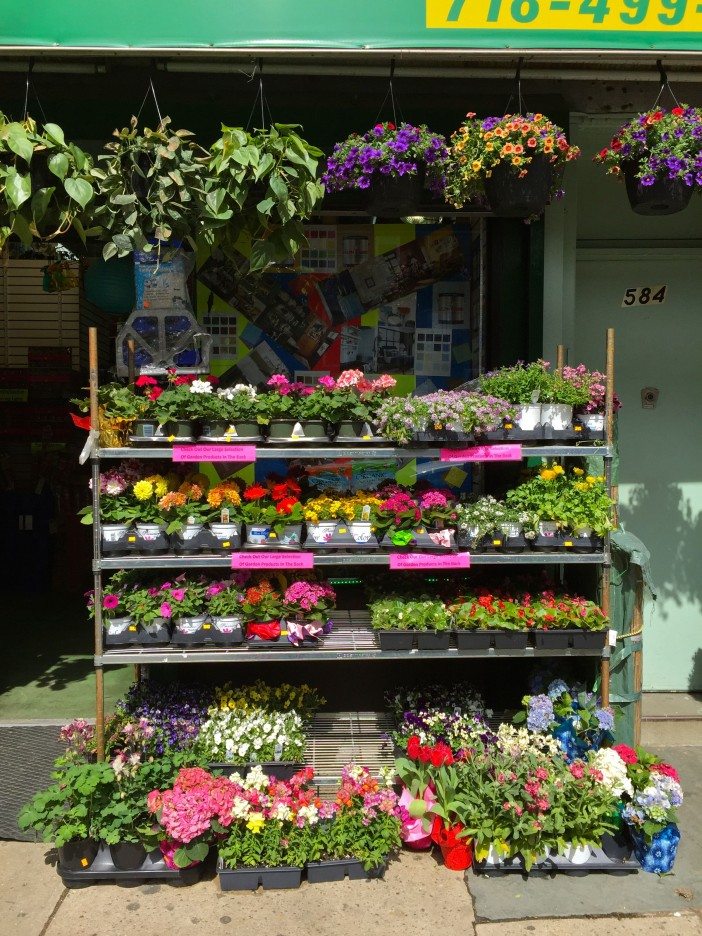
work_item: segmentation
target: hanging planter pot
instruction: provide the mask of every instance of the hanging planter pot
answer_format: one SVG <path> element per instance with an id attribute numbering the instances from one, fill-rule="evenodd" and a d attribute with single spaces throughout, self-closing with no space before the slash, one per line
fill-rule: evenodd
<path id="1" fill-rule="evenodd" d="M 493 169 L 490 177 L 484 179 L 484 187 L 492 213 L 501 217 L 528 217 L 541 214 L 548 203 L 553 184 L 554 166 L 546 155 L 536 154 L 526 168 L 526 175 L 521 177 L 510 162 L 502 161 Z"/>
<path id="2" fill-rule="evenodd" d="M 631 208 L 635 213 L 646 216 L 663 216 L 677 213 L 685 209 L 690 202 L 694 186 L 689 186 L 680 178 L 671 179 L 665 178 L 656 178 L 651 185 L 644 184 L 642 179 L 635 177 L 638 170 L 638 164 L 628 164 L 623 167 L 623 172 L 627 194 Z"/>
<path id="3" fill-rule="evenodd" d="M 425 169 L 422 164 L 415 175 L 407 175 L 399 177 L 378 174 L 374 175 L 372 184 L 368 192 L 368 200 L 365 208 L 369 215 L 377 217 L 400 217 L 406 215 L 410 215 L 419 211 L 424 196 L 425 176 Z"/>

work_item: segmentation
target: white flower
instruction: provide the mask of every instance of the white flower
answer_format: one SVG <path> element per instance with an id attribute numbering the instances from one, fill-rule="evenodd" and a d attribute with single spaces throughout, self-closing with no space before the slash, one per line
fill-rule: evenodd
<path id="1" fill-rule="evenodd" d="M 243 758 L 247 756 L 249 745 L 245 743 L 239 746 L 237 752 L 238 756 Z"/>
<path id="2" fill-rule="evenodd" d="M 190 392 L 194 394 L 207 394 L 212 393 L 213 388 L 210 382 L 197 379 L 192 382 L 190 386 Z"/>
<path id="3" fill-rule="evenodd" d="M 611 792 L 615 797 L 620 797 L 625 793 L 633 797 L 633 785 L 627 774 L 626 764 L 617 752 L 610 748 L 603 748 L 598 751 L 589 753 L 588 758 L 592 767 L 600 771 L 603 776 L 602 782 Z"/>
<path id="4" fill-rule="evenodd" d="M 298 811 L 298 816 L 305 820 L 310 825 L 314 825 L 319 821 L 319 817 L 317 807 L 313 805 L 301 807 Z"/>
<path id="5" fill-rule="evenodd" d="M 236 819 L 243 819 L 247 818 L 251 809 L 251 806 L 247 800 L 242 797 L 234 797 L 232 808 L 232 816 Z"/>
<path id="6" fill-rule="evenodd" d="M 253 742 L 253 746 L 256 751 L 257 751 L 262 747 L 263 743 L 263 741 L 259 738 L 255 738 Z"/>
<path id="7" fill-rule="evenodd" d="M 293 814 L 291 808 L 284 803 L 280 802 L 276 804 L 276 805 L 273 811 L 272 818 L 282 821 L 286 821 L 292 818 Z M 302 810 L 300 810 L 301 814 Z"/>

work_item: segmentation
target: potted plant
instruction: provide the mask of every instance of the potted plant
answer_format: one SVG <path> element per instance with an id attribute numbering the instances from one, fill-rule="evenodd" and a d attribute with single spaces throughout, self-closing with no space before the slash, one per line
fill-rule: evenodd
<path id="1" fill-rule="evenodd" d="M 537 533 L 531 544 L 532 549 L 539 551 L 551 551 L 563 549 L 563 537 L 559 531 L 564 528 L 563 503 L 564 497 L 568 495 L 577 476 L 568 477 L 563 467 L 555 462 L 543 466 L 536 475 L 516 488 L 507 492 L 506 497 L 507 504 L 517 509 L 532 513 L 537 519 Z"/>
<path id="2" fill-rule="evenodd" d="M 580 155 L 578 147 L 569 144 L 563 130 L 542 114 L 510 114 L 479 119 L 470 111 L 461 127 L 451 137 L 451 158 L 447 175 L 446 199 L 458 209 L 470 201 L 482 198 L 487 200 L 493 213 L 500 216 L 538 217 L 553 197 L 561 194 L 561 181 L 566 164 Z"/>
<path id="3" fill-rule="evenodd" d="M 168 552 L 169 546 L 168 540 L 164 533 L 164 524 L 159 501 L 168 493 L 169 481 L 161 475 L 150 475 L 136 481 L 131 485 L 129 511 L 135 523 L 136 549 L 144 554 L 164 554 Z"/>
<path id="4" fill-rule="evenodd" d="M 169 594 L 172 583 L 166 582 L 162 584 L 150 586 L 142 585 L 128 592 L 125 599 L 125 609 L 134 622 L 132 626 L 136 626 L 138 634 L 138 643 L 149 645 L 167 645 L 170 640 L 170 621 L 173 611 L 169 600 Z"/>
<path id="5" fill-rule="evenodd" d="M 300 547 L 302 534 L 303 508 L 298 496 L 302 492 L 295 479 L 287 478 L 279 482 L 272 482 L 268 488 L 258 483 L 248 486 L 242 494 L 243 505 L 242 513 L 246 526 L 247 543 L 254 545 L 260 545 L 289 547 L 293 546 Z"/>
<path id="6" fill-rule="evenodd" d="M 283 594 L 283 613 L 289 642 L 298 647 L 308 642 L 319 643 L 323 636 L 331 632 L 333 623 L 329 617 L 336 605 L 336 593 L 330 584 L 324 582 L 302 581 L 293 582 Z"/>
<path id="7" fill-rule="evenodd" d="M 385 534 L 381 544 L 391 548 L 402 549 L 415 548 L 443 550 L 453 548 L 455 535 L 454 529 L 444 526 L 445 521 L 455 517 L 453 504 L 443 491 L 429 489 L 415 496 L 396 485 L 390 485 L 380 492 L 381 502 L 376 509 L 376 525 L 380 533 Z"/>
<path id="8" fill-rule="evenodd" d="M 401 844 L 401 810 L 397 795 L 392 789 L 380 783 L 367 768 L 351 764 L 342 769 L 341 780 L 334 802 L 320 805 L 320 822 L 313 826 L 313 843 L 307 863 L 307 877 L 310 884 L 348 879 L 377 878 L 382 876 L 392 854 L 397 852 Z M 325 805 L 329 812 L 321 812 Z"/>
<path id="9" fill-rule="evenodd" d="M 314 393 L 302 401 L 301 411 L 303 418 L 309 418 L 309 414 L 315 414 L 325 422 L 328 430 L 337 437 L 337 441 L 367 441 L 373 438 L 373 424 L 379 409 L 388 392 L 396 385 L 396 380 L 389 375 L 382 375 L 373 380 L 368 380 L 361 370 L 346 370 L 341 372 L 337 379 L 327 375 L 320 378 Z"/>
<path id="10" fill-rule="evenodd" d="M 197 741 L 196 748 L 198 755 L 210 762 L 211 769 L 223 770 L 235 766 L 245 773 L 252 764 L 256 772 L 267 776 L 279 772 L 278 768 L 283 768 L 289 777 L 301 766 L 306 742 L 303 717 L 292 707 L 284 712 L 270 711 L 253 702 L 249 702 L 248 708 L 212 710 L 209 719 L 202 725 Z"/>
<path id="11" fill-rule="evenodd" d="M 473 858 L 473 844 L 472 837 L 465 824 L 468 811 L 460 793 L 465 783 L 465 778 L 460 769 L 460 765 L 454 765 L 453 753 L 444 745 L 437 745 L 434 750 L 439 750 L 439 756 L 436 760 L 438 769 L 434 773 L 434 783 L 435 799 L 431 812 L 433 816 L 432 839 L 440 847 L 445 867 L 455 871 L 465 871 L 471 866 Z"/>
<path id="12" fill-rule="evenodd" d="M 211 394 L 213 385 L 208 381 L 199 379 L 193 375 L 178 375 L 174 372 L 168 374 L 168 385 L 158 397 L 154 404 L 153 411 L 163 434 L 163 440 L 170 442 L 176 441 L 181 442 L 194 441 L 197 435 L 194 418 L 195 396 L 201 394 Z"/>
<path id="13" fill-rule="evenodd" d="M 372 628 L 378 631 L 381 650 L 411 649 L 413 641 L 413 631 L 417 631 L 417 645 L 419 650 L 448 650 L 450 635 L 450 618 L 446 609 L 442 602 L 426 598 L 412 601 L 391 598 L 379 600 L 370 606 Z"/>
<path id="14" fill-rule="evenodd" d="M 63 130 L 57 124 L 47 123 L 40 127 L 32 118 L 27 117 L 22 121 L 10 121 L 0 112 L 0 186 L 3 196 L 0 206 L 0 249 L 10 235 L 15 234 L 27 248 L 34 239 L 51 240 L 64 236 L 73 228 L 84 242 L 86 234 L 84 221 L 96 195 L 91 178 L 92 158 L 73 143 L 66 143 Z"/>
<path id="15" fill-rule="evenodd" d="M 398 598 L 386 598 L 377 600 L 369 605 L 372 629 L 377 632 L 381 650 L 402 650 L 411 651 L 414 641 L 414 633 L 409 615 L 405 614 L 405 601 Z"/>
<path id="16" fill-rule="evenodd" d="M 545 590 L 531 605 L 531 612 L 533 616 L 535 643 L 536 647 L 563 648 L 602 648 L 604 641 L 604 631 L 609 623 L 608 618 L 594 602 L 582 597 L 566 595 L 556 595 L 553 591 Z"/>
<path id="17" fill-rule="evenodd" d="M 525 649 L 528 642 L 528 628 L 531 620 L 528 611 L 515 598 L 485 589 L 472 598 L 468 598 L 450 606 L 456 633 L 457 645 L 459 649 L 486 649 L 492 646 L 498 649 Z"/>
<path id="18" fill-rule="evenodd" d="M 140 435 L 139 428 L 145 421 L 154 423 L 147 418 L 151 405 L 151 396 L 139 394 L 135 389 L 144 387 L 142 381 L 147 380 L 156 385 L 154 378 L 140 378 L 134 387 L 114 382 L 100 385 L 98 389 L 98 413 L 99 443 L 101 447 L 123 447 L 128 445 L 132 431 Z M 70 400 L 82 413 L 90 413 L 90 398 L 80 398 Z M 149 392 L 153 394 L 153 387 L 149 387 Z"/>
<path id="19" fill-rule="evenodd" d="M 258 414 L 258 421 L 265 426 L 269 438 L 273 440 L 296 441 L 304 437 L 304 431 L 299 423 L 301 402 L 304 397 L 311 395 L 315 389 L 300 382 L 292 382 L 283 374 L 271 375 L 266 385 L 271 388 L 268 392 L 259 394 L 256 401 L 256 410 Z"/>
<path id="20" fill-rule="evenodd" d="M 322 199 L 324 188 L 318 178 L 318 159 L 324 154 L 299 135 L 300 125 L 274 123 L 267 129 L 249 131 L 222 125 L 222 135 L 211 147 L 205 191 L 204 211 L 205 241 L 211 244 L 223 243 L 232 247 L 242 235 L 250 237 L 249 270 L 258 273 L 271 264 L 287 262 L 307 243 L 301 221 L 310 217 L 315 207 Z"/>
<path id="21" fill-rule="evenodd" d="M 438 197 L 443 194 L 448 155 L 448 148 L 444 137 L 431 131 L 424 125 L 415 126 L 403 122 L 397 127 L 393 122 L 378 123 L 365 134 L 352 133 L 343 142 L 335 144 L 332 154 L 328 159 L 322 179 L 327 193 L 355 190 L 367 191 L 369 196 L 367 209 L 370 214 L 387 217 L 396 217 L 417 210 L 423 200 L 425 188 Z"/>
<path id="22" fill-rule="evenodd" d="M 421 745 L 421 739 L 415 733 L 406 740 L 406 753 L 396 758 L 394 768 L 402 787 L 398 804 L 405 809 L 402 820 L 401 837 L 404 845 L 414 850 L 422 850 L 431 848 L 432 842 L 431 834 L 433 825 L 433 817 L 430 811 L 435 802 L 434 781 L 432 766 L 432 747 Z"/>
<path id="23" fill-rule="evenodd" d="M 702 184 L 699 161 L 700 139 L 702 124 L 702 109 L 683 104 L 668 111 L 657 106 L 632 118 L 619 128 L 608 145 L 592 158 L 606 167 L 607 173 L 624 179 L 630 204 L 635 213 L 652 216 L 671 214 L 681 211 L 688 205 L 693 191 L 698 190 Z"/>
<path id="24" fill-rule="evenodd" d="M 129 462 L 121 462 L 116 467 L 100 473 L 99 482 L 100 494 L 101 548 L 104 555 L 120 555 L 130 553 L 137 537 L 130 535 L 131 525 L 137 515 L 137 503 L 133 493 L 133 483 L 139 479 L 139 474 Z M 94 521 L 93 505 L 89 504 L 78 512 L 82 524 L 91 525 Z"/>
<path id="25" fill-rule="evenodd" d="M 583 469 L 574 466 L 571 473 L 559 477 L 562 482 L 562 489 L 558 511 L 558 520 L 572 535 L 570 549 L 581 552 L 589 552 L 601 547 L 602 537 L 613 528 L 612 513 L 614 504 L 606 489 L 604 476 L 587 475 Z"/>
<path id="26" fill-rule="evenodd" d="M 333 496 L 323 494 L 304 503 L 303 512 L 307 530 L 306 547 L 333 545 L 336 542 L 345 548 L 365 547 L 378 544 L 374 535 L 375 509 L 382 501 L 373 493 L 360 491 L 353 494 L 340 494 Z"/>
<path id="27" fill-rule="evenodd" d="M 204 526 L 213 511 L 206 499 L 206 492 L 203 485 L 185 480 L 176 491 L 169 491 L 159 499 L 158 506 L 162 520 L 166 525 L 166 535 L 174 535 L 175 551 L 181 554 L 193 554 L 210 546 L 210 538 L 203 539 Z"/>
<path id="28" fill-rule="evenodd" d="M 248 641 L 265 642 L 278 641 L 281 635 L 282 596 L 279 591 L 275 590 L 267 579 L 262 579 L 259 583 L 250 587 L 245 590 L 242 605 L 242 611 L 246 627 L 246 636 Z"/>
<path id="29" fill-rule="evenodd" d="M 128 594 L 135 588 L 135 583 L 130 583 L 126 573 L 120 572 L 111 577 L 106 584 L 102 599 L 102 617 L 104 632 L 104 638 L 106 646 L 114 646 L 137 643 L 139 639 L 138 628 L 129 611 L 127 599 Z M 92 590 L 86 593 L 89 618 L 94 620 L 95 614 L 94 594 Z"/>
<path id="30" fill-rule="evenodd" d="M 114 780 L 114 774 L 110 765 L 104 762 L 72 764 L 57 770 L 53 776 L 54 784 L 40 791 L 20 811 L 18 822 L 19 828 L 24 831 L 32 829 L 40 834 L 44 842 L 52 842 L 58 850 L 60 868 L 71 872 L 89 868 L 97 854 L 99 845 L 96 835 L 98 815 L 111 796 Z"/>
<path id="31" fill-rule="evenodd" d="M 617 745 L 614 749 L 625 762 L 628 778 L 631 782 L 633 790 L 622 812 L 622 817 L 631 830 L 636 857 L 645 871 L 662 874 L 671 872 L 676 857 L 680 834 L 677 824 L 677 808 L 683 803 L 683 794 L 679 776 L 675 768 L 640 747 L 633 750 L 623 745 Z"/>
<path id="32" fill-rule="evenodd" d="M 237 813 L 226 838 L 218 846 L 219 856 L 218 873 L 222 890 L 256 890 L 259 885 L 271 889 L 300 887 L 302 869 L 307 861 L 309 829 L 331 813 L 331 804 L 323 805 L 309 785 L 314 776 L 313 768 L 306 768 L 286 781 L 271 782 L 260 773 L 232 782 L 237 803 Z"/>
<path id="33" fill-rule="evenodd" d="M 425 431 L 429 422 L 430 414 L 429 405 L 424 397 L 393 396 L 383 401 L 378 409 L 375 420 L 378 433 L 385 439 L 399 445 L 403 445 L 413 441 L 419 434 Z"/>
<path id="34" fill-rule="evenodd" d="M 481 392 L 507 401 L 519 407 L 515 422 L 523 432 L 533 433 L 541 423 L 541 407 L 540 400 L 545 385 L 548 380 L 548 362 L 541 360 L 527 364 L 519 363 L 511 367 L 505 367 L 479 376 L 479 388 Z"/>
<path id="35" fill-rule="evenodd" d="M 234 645 L 243 643 L 243 620 L 242 605 L 244 598 L 244 594 L 239 583 L 234 578 L 210 583 L 205 590 L 206 608 L 214 630 L 211 639 L 215 645 Z"/>
<path id="36" fill-rule="evenodd" d="M 260 437 L 260 429 L 257 417 L 257 390 L 248 384 L 237 384 L 232 387 L 218 387 L 215 393 L 200 395 L 197 399 L 198 408 L 194 413 L 201 421 L 201 441 L 236 442 L 258 441 Z"/>
<path id="37" fill-rule="evenodd" d="M 431 748 L 440 742 L 447 744 L 455 755 L 472 751 L 483 741 L 488 742 L 493 738 L 487 723 L 485 703 L 473 687 L 464 682 L 445 686 L 432 685 L 409 689 L 399 689 L 385 696 L 397 724 L 389 734 L 399 756 L 405 751 L 411 738 L 416 735 L 421 746 Z"/>
<path id="38" fill-rule="evenodd" d="M 588 396 L 586 403 L 575 405 L 575 415 L 588 431 L 591 438 L 600 438 L 604 437 L 605 415 L 606 375 L 597 371 L 589 371 L 583 363 L 573 367 L 567 365 L 563 367 L 562 374 L 563 378 L 576 386 L 587 390 Z M 621 408 L 621 402 L 615 393 L 612 401 L 614 412 Z"/>
<path id="39" fill-rule="evenodd" d="M 592 847 L 600 847 L 604 836 L 615 831 L 618 824 L 615 818 L 617 801 L 610 789 L 600 781 L 601 772 L 582 760 L 575 760 L 563 773 L 563 783 L 557 787 L 556 804 L 562 825 L 556 840 L 556 847 L 559 853 L 574 865 L 586 865 L 592 855 Z"/>
<path id="40" fill-rule="evenodd" d="M 214 776 L 198 766 L 181 768 L 170 787 L 163 790 L 153 789 L 147 796 L 147 807 L 163 830 L 161 849 L 167 866 L 177 868 L 186 868 L 204 861 L 212 845 L 225 834 L 232 821 L 232 812 L 235 789 L 226 777 Z"/>
<path id="41" fill-rule="evenodd" d="M 240 544 L 240 529 L 242 517 L 242 504 L 238 481 L 229 478 L 210 488 L 206 497 L 209 510 L 207 517 L 209 529 L 214 537 L 216 545 L 223 549 L 231 551 L 237 548 Z"/>
<path id="42" fill-rule="evenodd" d="M 92 219 L 99 228 L 104 239 L 103 256 L 106 261 L 115 256 L 123 257 L 134 251 L 152 251 L 155 242 L 160 252 L 165 241 L 187 241 L 194 251 L 197 234 L 202 228 L 208 153 L 193 141 L 193 134 L 186 130 L 170 130 L 170 117 L 163 118 L 153 130 L 147 127 L 140 130 L 137 117 L 132 117 L 129 127 L 114 131 L 115 140 L 105 145 L 107 153 L 98 157 L 98 165 L 90 170 L 96 190 L 96 201 Z"/>
<path id="43" fill-rule="evenodd" d="M 189 645 L 203 643 L 205 635 L 204 628 L 207 618 L 207 611 L 205 601 L 206 583 L 203 579 L 196 580 L 184 574 L 177 577 L 171 587 L 164 593 L 165 599 L 171 610 L 171 616 L 174 626 L 172 638 L 172 643 L 179 645 Z"/>

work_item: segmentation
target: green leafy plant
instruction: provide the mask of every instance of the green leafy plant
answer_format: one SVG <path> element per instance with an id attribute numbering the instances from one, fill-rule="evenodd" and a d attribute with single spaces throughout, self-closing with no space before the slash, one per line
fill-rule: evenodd
<path id="1" fill-rule="evenodd" d="M 271 264 L 285 261 L 296 254 L 306 242 L 301 221 L 309 217 L 323 195 L 324 189 L 318 178 L 318 159 L 324 154 L 298 135 L 299 125 L 274 123 L 269 128 L 248 132 L 240 128 L 222 126 L 222 135 L 211 147 L 204 208 L 205 240 L 211 244 L 222 242 L 231 248 L 241 237 L 250 239 L 249 265 L 252 272 L 261 271 Z"/>
<path id="2" fill-rule="evenodd" d="M 232 580 L 225 580 L 220 582 L 214 582 L 206 589 L 207 609 L 208 614 L 214 618 L 223 617 L 242 616 L 242 601 L 244 596 L 240 587 Z"/>
<path id="3" fill-rule="evenodd" d="M 481 392 L 506 400 L 511 403 L 523 405 L 539 402 L 542 397 L 543 391 L 549 380 L 548 362 L 541 360 L 525 364 L 521 363 L 489 372 L 479 377 L 478 384 Z"/>
<path id="4" fill-rule="evenodd" d="M 101 762 L 72 765 L 58 770 L 51 775 L 55 782 L 47 788 L 38 792 L 20 811 L 18 822 L 19 828 L 24 831 L 32 829 L 41 835 L 43 842 L 52 842 L 58 848 L 74 841 L 97 837 L 99 815 L 109 801 L 113 791 L 115 776 L 109 764 Z"/>
<path id="5" fill-rule="evenodd" d="M 97 198 L 93 218 L 106 242 L 103 248 L 103 259 L 125 256 L 135 250 L 150 251 L 153 247 L 150 238 L 162 242 L 173 240 L 187 241 L 194 250 L 197 234 L 201 230 L 207 173 L 208 152 L 193 141 L 193 133 L 183 129 L 171 131 L 169 117 L 162 118 L 154 130 L 147 127 L 140 131 L 137 117 L 132 117 L 129 127 L 114 131 L 115 142 L 106 143 L 107 154 L 98 157 L 99 165 L 93 168 L 91 173 L 97 189 Z"/>
<path id="6" fill-rule="evenodd" d="M 74 144 L 66 142 L 63 130 L 57 124 L 47 123 L 40 127 L 29 116 L 23 121 L 10 121 L 0 112 L 0 249 L 10 234 L 15 234 L 28 247 L 34 238 L 49 240 L 65 235 L 72 227 L 85 242 L 85 218 L 93 203 L 95 194 L 91 173 L 93 165 L 91 157 Z"/>
<path id="7" fill-rule="evenodd" d="M 131 420 L 148 418 L 151 402 L 148 398 L 137 394 L 132 386 L 113 382 L 99 385 L 98 391 L 98 403 L 101 415 L 108 419 L 118 419 Z M 87 414 L 90 410 L 90 401 L 88 397 L 74 398 L 70 402 L 82 412 Z"/>
<path id="8" fill-rule="evenodd" d="M 508 630 L 519 631 L 527 629 L 529 618 L 523 606 L 517 601 L 491 594 L 484 594 L 472 600 L 470 599 L 451 607 L 455 629 L 470 630 L 478 629 L 485 630 Z"/>
<path id="9" fill-rule="evenodd" d="M 590 527 L 600 537 L 613 527 L 611 516 L 614 504 L 607 492 L 603 476 L 586 475 L 583 469 L 576 467 L 569 472 L 557 463 L 541 468 L 535 477 L 507 493 L 506 502 L 516 508 L 532 512 L 542 521 L 556 521 L 562 528 L 573 529 L 580 527 Z"/>
<path id="10" fill-rule="evenodd" d="M 450 627 L 450 617 L 443 603 L 437 600 L 429 599 L 409 601 L 399 598 L 387 598 L 375 602 L 370 605 L 371 621 L 372 628 L 380 630 L 405 629 L 425 631 L 430 630 L 442 631 Z"/>

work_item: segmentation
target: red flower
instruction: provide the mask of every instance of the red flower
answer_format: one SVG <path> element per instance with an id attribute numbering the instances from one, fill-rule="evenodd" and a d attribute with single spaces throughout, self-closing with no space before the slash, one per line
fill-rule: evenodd
<path id="1" fill-rule="evenodd" d="M 605 146 L 599 153 L 600 158 L 605 158 L 608 154 L 608 150 Z"/>
<path id="2" fill-rule="evenodd" d="M 211 374 L 201 378 L 205 381 L 209 382 L 213 386 L 217 386 L 219 383 L 219 378 Z"/>
<path id="3" fill-rule="evenodd" d="M 666 763 L 661 763 L 655 764 L 651 767 L 651 772 L 662 774 L 673 779 L 675 782 L 680 783 L 680 778 L 678 772 L 670 765 Z"/>
<path id="4" fill-rule="evenodd" d="M 158 399 L 163 392 L 163 389 L 157 386 L 147 391 L 146 395 L 150 400 L 154 401 Z"/>
<path id="5" fill-rule="evenodd" d="M 407 742 L 407 753 L 409 758 L 417 760 L 418 756 L 420 747 L 420 738 L 416 735 L 412 735 Z"/>
<path id="6" fill-rule="evenodd" d="M 243 495 L 245 500 L 252 501 L 256 501 L 268 496 L 268 490 L 262 486 L 255 484 L 246 489 Z"/>
<path id="7" fill-rule="evenodd" d="M 636 764 L 638 761 L 638 757 L 634 749 L 622 744 L 613 747 L 613 749 L 621 758 L 626 764 Z"/>
<path id="8" fill-rule="evenodd" d="M 158 383 L 156 379 L 152 377 L 144 375 L 140 375 L 135 382 L 136 387 L 150 386 L 154 386 Z"/>
<path id="9" fill-rule="evenodd" d="M 454 761 L 452 752 L 449 746 L 443 743 L 437 743 L 431 751 L 430 753 L 432 766 L 439 767 L 445 765 L 451 765 Z"/>
<path id="10" fill-rule="evenodd" d="M 432 755 L 432 748 L 425 746 L 419 746 L 417 753 L 417 758 L 423 763 L 430 763 Z"/>
<path id="11" fill-rule="evenodd" d="M 676 107 L 672 109 L 671 113 L 676 116 L 682 116 L 684 113 L 684 109 L 681 107 Z"/>
<path id="12" fill-rule="evenodd" d="M 195 375 L 182 375 L 175 377 L 173 382 L 175 386 L 191 384 L 195 378 Z"/>
<path id="13" fill-rule="evenodd" d="M 286 497 L 277 503 L 276 508 L 277 513 L 287 515 L 291 514 L 293 509 L 300 502 L 294 497 Z"/>
<path id="14" fill-rule="evenodd" d="M 273 484 L 271 490 L 271 495 L 274 501 L 280 501 L 287 497 L 289 493 L 288 487 L 286 483 Z"/>
<path id="15" fill-rule="evenodd" d="M 611 144 L 611 148 L 615 151 L 617 151 L 621 149 L 622 145 L 621 141 L 617 139 L 614 139 Z"/>

